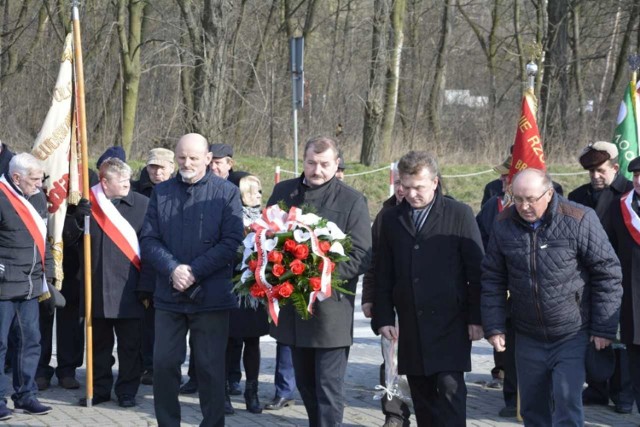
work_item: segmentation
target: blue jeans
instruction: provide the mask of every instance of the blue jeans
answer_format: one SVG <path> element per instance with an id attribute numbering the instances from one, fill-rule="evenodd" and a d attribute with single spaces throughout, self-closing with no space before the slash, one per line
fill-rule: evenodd
<path id="1" fill-rule="evenodd" d="M 39 304 L 38 298 L 29 300 L 12 301 L 0 300 L 0 405 L 6 404 L 6 397 L 10 389 L 7 378 L 4 374 L 4 364 L 7 351 L 10 330 L 15 341 L 13 360 L 16 363 L 12 366 L 13 372 L 13 385 L 14 393 L 11 397 L 16 404 L 21 405 L 34 397 L 38 391 L 34 380 L 40 356 Z"/>
<path id="2" fill-rule="evenodd" d="M 581 394 L 585 378 L 585 358 L 589 337 L 586 331 L 582 331 L 574 335 L 555 342 L 543 342 L 521 334 L 517 334 L 515 353 L 519 389 L 521 396 L 521 412 L 525 426 L 584 426 L 584 417 Z"/>
<path id="3" fill-rule="evenodd" d="M 293 399 L 296 387 L 296 383 L 292 358 L 292 348 L 288 345 L 277 343 L 276 352 L 276 363 L 274 379 L 275 389 L 275 397 L 278 397 L 286 399 Z"/>

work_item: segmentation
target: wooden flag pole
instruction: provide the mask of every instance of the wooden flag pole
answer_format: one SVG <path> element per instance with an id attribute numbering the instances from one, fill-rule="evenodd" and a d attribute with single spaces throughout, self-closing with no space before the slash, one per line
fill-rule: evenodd
<path id="1" fill-rule="evenodd" d="M 83 198 L 89 200 L 88 151 L 84 81 L 80 27 L 78 6 L 75 0 L 72 7 L 72 16 L 74 43 L 74 62 L 76 77 L 76 103 L 78 114 L 78 124 L 80 132 L 83 188 Z M 84 266 L 85 310 L 86 344 L 86 407 L 92 407 L 93 391 L 93 353 L 92 330 L 92 309 L 91 258 L 90 217 L 85 215 L 84 224 Z"/>

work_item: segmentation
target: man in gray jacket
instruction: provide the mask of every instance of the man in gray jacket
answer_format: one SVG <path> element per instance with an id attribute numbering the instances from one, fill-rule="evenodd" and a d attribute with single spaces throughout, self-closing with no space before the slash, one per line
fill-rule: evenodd
<path id="1" fill-rule="evenodd" d="M 606 348 L 616 336 L 622 292 L 620 264 L 594 210 L 567 200 L 554 193 L 550 177 L 544 172 L 536 169 L 526 169 L 515 176 L 512 187 L 513 205 L 502 211 L 496 220 L 483 263 L 481 307 L 485 336 L 497 351 L 505 351 L 505 330 L 507 290 L 510 295 L 511 317 L 516 334 L 515 354 L 521 401 L 521 412 L 526 425 L 584 425 L 581 393 L 585 378 L 585 356 L 588 345 L 594 345 L 596 351 Z"/>

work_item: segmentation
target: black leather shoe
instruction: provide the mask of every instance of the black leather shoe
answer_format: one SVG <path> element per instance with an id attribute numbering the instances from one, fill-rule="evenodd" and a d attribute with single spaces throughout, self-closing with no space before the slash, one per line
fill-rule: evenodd
<path id="1" fill-rule="evenodd" d="M 615 405 L 615 411 L 616 413 L 625 414 L 630 414 L 632 411 L 632 406 L 620 405 Z"/>
<path id="2" fill-rule="evenodd" d="M 279 410 L 285 407 L 292 406 L 296 405 L 295 404 L 295 400 L 293 399 L 287 399 L 280 397 L 275 397 L 270 403 L 266 404 L 264 408 L 268 410 Z"/>
<path id="3" fill-rule="evenodd" d="M 190 379 L 184 384 L 180 387 L 180 394 L 193 394 L 197 392 L 198 390 L 198 384 Z"/>
<path id="4" fill-rule="evenodd" d="M 92 406 L 98 405 L 105 402 L 109 402 L 110 401 L 110 397 L 102 396 L 94 396 L 92 400 Z M 87 399 L 82 397 L 79 401 L 79 405 L 82 406 L 87 406 Z"/>
<path id="5" fill-rule="evenodd" d="M 229 382 L 229 394 L 234 396 L 241 395 L 242 393 L 240 385 L 238 382 Z"/>
<path id="6" fill-rule="evenodd" d="M 141 376 L 141 381 L 140 379 L 141 384 L 146 385 L 153 385 L 153 371 L 151 370 L 145 370 Z"/>
<path id="7" fill-rule="evenodd" d="M 500 410 L 498 415 L 501 417 L 508 418 L 513 418 L 517 417 L 517 408 L 515 407 L 510 406 L 506 406 Z"/>
<path id="8" fill-rule="evenodd" d="M 123 395 L 118 397 L 118 403 L 120 407 L 124 408 L 128 408 L 135 407 L 136 405 L 135 397 L 130 395 Z"/>

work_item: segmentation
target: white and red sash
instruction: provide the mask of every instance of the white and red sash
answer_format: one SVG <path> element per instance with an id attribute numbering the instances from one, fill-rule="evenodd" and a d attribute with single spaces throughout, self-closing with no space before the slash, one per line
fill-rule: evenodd
<path id="1" fill-rule="evenodd" d="M 116 245 L 138 270 L 141 268 L 140 249 L 136 232 L 127 220 L 121 214 L 106 196 L 100 183 L 92 187 L 90 196 L 92 216 L 103 231 Z"/>
<path id="2" fill-rule="evenodd" d="M 621 210 L 624 223 L 631 236 L 638 245 L 640 245 L 640 219 L 638 215 L 632 207 L 633 195 L 635 190 L 631 190 L 631 191 L 625 194 L 620 200 Z"/>
<path id="3" fill-rule="evenodd" d="M 46 241 L 47 228 L 44 220 L 38 213 L 30 202 L 16 191 L 7 181 L 4 175 L 0 179 L 0 189 L 5 195 L 16 212 L 27 228 L 35 243 L 41 258 L 43 277 L 43 292 L 48 292 L 45 274 L 45 263 Z"/>

